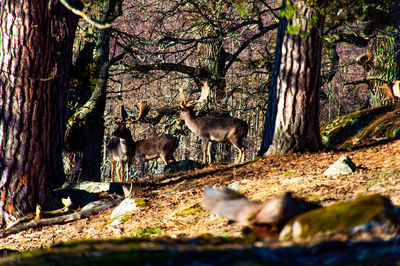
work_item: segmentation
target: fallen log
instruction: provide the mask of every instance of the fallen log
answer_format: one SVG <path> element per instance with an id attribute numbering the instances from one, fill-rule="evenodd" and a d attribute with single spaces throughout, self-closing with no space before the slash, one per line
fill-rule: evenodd
<path id="1" fill-rule="evenodd" d="M 13 234 L 29 229 L 58 224 L 62 224 L 81 219 L 85 218 L 98 213 L 101 211 L 106 210 L 115 206 L 121 202 L 123 198 L 119 196 L 118 198 L 104 203 L 98 206 L 94 206 L 89 208 L 84 208 L 80 211 L 73 213 L 65 215 L 50 218 L 34 219 L 28 222 L 24 223 L 20 223 L 13 226 L 0 231 L 0 237 L 5 237 L 11 234 Z"/>

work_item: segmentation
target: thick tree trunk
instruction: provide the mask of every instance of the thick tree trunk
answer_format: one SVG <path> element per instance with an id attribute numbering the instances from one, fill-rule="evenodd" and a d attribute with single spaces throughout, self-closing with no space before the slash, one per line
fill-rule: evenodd
<path id="1" fill-rule="evenodd" d="M 374 38 L 371 42 L 369 46 L 368 53 L 372 55 L 371 60 L 372 58 L 371 67 L 368 76 L 373 79 L 370 82 L 370 86 L 372 93 L 370 102 L 371 106 L 378 106 L 383 104 L 387 98 L 387 96 L 381 87 L 385 83 L 391 84 L 394 80 L 398 80 L 400 78 L 399 71 L 400 70 L 398 58 L 399 58 L 400 45 L 398 41 L 398 37 L 394 36 L 381 36 L 383 37 Z"/>
<path id="2" fill-rule="evenodd" d="M 274 59 L 279 61 L 279 71 L 275 71 L 272 85 L 269 93 L 269 97 L 267 119 L 264 128 L 264 136 L 260 154 L 279 154 L 301 151 L 310 150 L 314 151 L 322 148 L 319 125 L 319 96 L 322 40 L 320 36 L 320 31 L 322 28 L 323 20 L 314 21 L 315 17 L 319 16 L 316 11 L 306 5 L 301 1 L 290 1 L 291 5 L 287 6 L 295 6 L 296 15 L 286 18 L 288 26 L 292 30 L 300 25 L 300 31 L 293 34 L 288 31 L 280 30 L 278 38 L 283 38 L 280 55 Z"/>
<path id="3" fill-rule="evenodd" d="M 45 1 L 3 1 L 0 16 L 1 21 L 0 30 L 0 178 L 0 227 L 10 224 L 17 217 L 33 211 L 38 203 L 45 209 L 55 207 L 56 203 L 51 188 L 61 183 L 65 178 L 63 171 L 61 153 L 66 115 L 66 93 L 69 81 L 69 72 L 71 65 L 72 45 L 78 18 L 60 4 L 50 4 Z"/>
<path id="4" fill-rule="evenodd" d="M 93 60 L 89 60 L 93 62 L 88 69 L 89 73 L 85 73 L 90 80 L 95 80 L 95 84 L 88 84 L 89 86 L 80 90 L 83 92 L 94 91 L 87 102 L 72 115 L 68 122 L 64 152 L 65 161 L 67 162 L 67 177 L 69 182 L 96 181 L 100 181 L 101 174 L 100 169 L 103 160 L 102 153 L 102 149 L 104 137 L 104 113 L 106 101 L 107 88 L 109 65 L 109 50 L 111 31 L 110 29 L 104 29 L 100 31 L 96 46 L 95 54 L 92 54 Z M 115 18 L 116 0 L 109 0 L 106 11 L 103 15 L 103 21 L 108 23 L 110 18 Z"/>

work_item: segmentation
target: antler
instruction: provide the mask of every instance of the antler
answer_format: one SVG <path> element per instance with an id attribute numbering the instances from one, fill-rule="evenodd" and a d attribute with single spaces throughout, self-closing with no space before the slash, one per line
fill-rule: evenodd
<path id="1" fill-rule="evenodd" d="M 207 98 L 209 94 L 209 90 L 210 88 L 207 81 L 203 84 L 203 86 L 201 92 L 201 94 L 199 99 L 194 101 L 192 100 L 188 102 L 187 103 L 182 88 L 180 88 L 180 105 L 182 108 L 186 107 L 190 107 L 198 103 L 200 103 L 204 102 Z"/>
<path id="2" fill-rule="evenodd" d="M 138 104 L 139 106 L 139 114 L 137 118 L 133 120 L 131 119 L 130 119 L 125 122 L 131 124 L 138 121 L 147 115 L 149 111 L 149 106 L 147 102 L 146 101 L 142 101 Z"/>
<path id="3" fill-rule="evenodd" d="M 195 102 L 199 103 L 204 102 L 207 98 L 208 97 L 210 88 L 207 81 L 203 84 L 203 86 L 201 92 L 200 98 Z"/>

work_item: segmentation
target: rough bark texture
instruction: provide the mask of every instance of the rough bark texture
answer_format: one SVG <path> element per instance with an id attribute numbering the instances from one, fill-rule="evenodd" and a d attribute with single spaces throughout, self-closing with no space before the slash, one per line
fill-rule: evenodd
<path id="1" fill-rule="evenodd" d="M 62 165 L 61 149 L 63 140 L 63 133 L 65 128 L 66 90 L 68 86 L 72 52 L 72 45 L 78 18 L 60 4 L 37 1 L 3 1 L 0 16 L 1 21 L 0 30 L 0 189 L 0 227 L 10 223 L 14 218 L 32 211 L 38 203 L 46 209 L 56 206 L 51 190 L 52 187 L 61 183 L 65 178 Z"/>
<path id="2" fill-rule="evenodd" d="M 370 81 L 370 85 L 372 93 L 370 102 L 372 107 L 377 106 L 384 104 L 387 97 L 385 93 L 381 87 L 384 83 L 383 81 L 387 81 L 388 84 L 390 84 L 395 80 L 399 80 L 400 78 L 399 56 L 398 55 L 400 49 L 400 45 L 396 36 L 383 36 L 372 39 L 369 46 L 369 54 L 372 54 L 370 65 L 371 63 L 371 67 L 368 76 L 375 79 Z"/>
<path id="3" fill-rule="evenodd" d="M 104 29 L 100 31 L 95 50 L 95 54 L 92 54 L 93 59 L 89 69 L 89 73 L 85 73 L 91 80 L 95 80 L 95 84 L 89 84 L 89 86 L 80 90 L 84 92 L 93 91 L 90 97 L 71 117 L 68 122 L 66 134 L 66 144 L 64 150 L 64 155 L 66 163 L 68 182 L 96 181 L 100 181 L 100 170 L 103 159 L 102 154 L 102 149 L 104 137 L 104 119 L 103 117 L 105 109 L 109 66 L 109 47 L 110 43 L 111 29 Z M 109 0 L 106 11 L 103 15 L 102 22 L 109 22 L 109 18 L 115 18 L 116 0 Z"/>
<path id="4" fill-rule="evenodd" d="M 306 5 L 301 1 L 286 1 L 296 8 L 296 15 L 287 18 L 288 27 L 292 26 L 296 27 L 300 25 L 300 31 L 292 34 L 288 31 L 280 31 L 280 34 L 284 34 L 281 49 L 280 68 L 277 74 L 276 86 L 271 87 L 273 98 L 276 89 L 276 102 L 272 98 L 269 102 L 270 106 L 268 110 L 270 117 L 265 125 L 269 130 L 264 130 L 264 134 L 268 134 L 267 139 L 272 137 L 271 143 L 268 147 L 268 141 L 264 143 L 263 148 L 267 150 L 266 154 L 282 154 L 288 152 L 293 152 L 309 150 L 318 150 L 322 148 L 319 126 L 319 96 L 322 40 L 320 37 L 320 29 L 322 29 L 323 19 L 314 19 L 319 16 L 313 8 Z M 271 123 L 274 119 L 276 111 L 276 117 L 275 124 Z"/>

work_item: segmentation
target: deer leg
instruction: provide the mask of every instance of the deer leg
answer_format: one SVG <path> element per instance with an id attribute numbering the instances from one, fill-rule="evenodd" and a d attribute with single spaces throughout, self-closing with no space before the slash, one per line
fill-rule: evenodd
<path id="1" fill-rule="evenodd" d="M 209 161 L 210 165 L 211 164 L 213 160 L 212 159 L 212 143 L 213 142 L 209 141 L 207 147 L 207 153 Z"/>
<path id="2" fill-rule="evenodd" d="M 131 180 L 130 179 L 130 173 L 131 163 L 129 160 L 127 163 L 127 181 Z"/>
<path id="3" fill-rule="evenodd" d="M 202 144 L 203 158 L 203 164 L 206 164 L 207 160 L 207 150 L 209 141 L 207 139 L 203 139 L 205 140 L 202 140 Z"/>
<path id="4" fill-rule="evenodd" d="M 122 162 L 119 162 L 119 164 L 116 169 L 117 175 L 118 178 L 120 182 L 122 182 L 121 175 L 120 171 L 121 169 Z"/>
<path id="5" fill-rule="evenodd" d="M 111 179 L 111 182 L 114 182 L 114 173 L 115 161 L 110 161 L 111 169 L 110 175 Z"/>
<path id="6" fill-rule="evenodd" d="M 165 164 L 168 164 L 168 160 L 169 162 L 168 158 L 168 154 L 160 154 L 160 156 Z"/>
<path id="7" fill-rule="evenodd" d="M 243 147 L 242 146 L 240 150 L 241 152 L 241 162 L 244 162 L 245 160 L 245 148 Z"/>
<path id="8" fill-rule="evenodd" d="M 140 172 L 140 176 L 142 179 L 145 175 L 145 158 L 140 158 L 139 161 L 139 166 L 141 173 Z"/>

